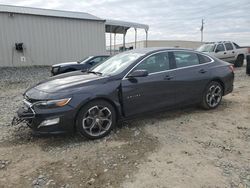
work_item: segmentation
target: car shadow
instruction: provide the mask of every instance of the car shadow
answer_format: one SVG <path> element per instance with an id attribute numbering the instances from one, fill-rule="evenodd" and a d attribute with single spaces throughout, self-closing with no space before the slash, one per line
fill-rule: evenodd
<path id="1" fill-rule="evenodd" d="M 192 106 L 187 106 L 180 108 L 164 110 L 164 109 L 157 112 L 145 113 L 143 114 L 130 119 L 125 120 L 118 124 L 118 128 L 122 128 L 123 126 L 127 126 L 131 128 L 134 128 L 140 126 L 145 126 L 145 124 L 139 122 L 148 122 L 151 124 L 155 124 L 156 121 L 162 121 L 167 120 L 165 121 L 177 119 L 184 115 L 203 114 L 211 113 L 211 114 L 223 111 L 229 108 L 237 103 L 236 101 L 232 101 L 227 99 L 223 99 L 220 105 L 216 109 L 208 110 L 201 108 L 203 107 L 198 106 L 190 105 Z"/>

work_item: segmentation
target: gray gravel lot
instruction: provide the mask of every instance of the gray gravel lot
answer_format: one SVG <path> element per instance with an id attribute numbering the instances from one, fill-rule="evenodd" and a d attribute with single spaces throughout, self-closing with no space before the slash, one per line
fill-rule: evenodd
<path id="1" fill-rule="evenodd" d="M 31 131 L 23 124 L 16 127 L 9 126 L 16 110 L 22 99 L 22 93 L 30 86 L 50 76 L 49 67 L 27 67 L 25 68 L 10 68 L 0 69 L 0 181 L 0 187 L 91 187 L 193 187 L 240 187 L 245 188 L 250 187 L 250 85 L 250 77 L 245 75 L 245 67 L 236 70 L 235 89 L 233 93 L 223 98 L 221 106 L 215 110 L 207 111 L 197 108 L 190 108 L 155 114 L 151 116 L 140 118 L 125 122 L 109 136 L 101 140 L 89 141 L 76 135 L 69 135 L 38 137 L 32 135 Z"/>
<path id="2" fill-rule="evenodd" d="M 7 128 L 11 123 L 13 117 L 19 105 L 22 101 L 22 95 L 26 89 L 40 81 L 50 76 L 49 67 L 24 67 L 20 68 L 0 68 L 0 107 L 1 105 L 0 112 L 0 127 L 4 127 L 1 132 L 0 141 L 4 137 L 9 136 L 9 128 Z"/>

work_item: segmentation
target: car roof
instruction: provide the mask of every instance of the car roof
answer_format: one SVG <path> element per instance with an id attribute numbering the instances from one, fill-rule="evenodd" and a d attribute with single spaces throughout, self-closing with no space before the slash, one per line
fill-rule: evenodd
<path id="1" fill-rule="evenodd" d="M 166 47 L 148 47 L 150 48 L 145 48 L 130 50 L 122 53 L 141 53 L 146 55 L 147 54 L 153 53 L 156 52 L 171 50 L 182 50 L 195 52 L 194 50 L 186 48 L 182 48 Z"/>
<path id="2" fill-rule="evenodd" d="M 231 43 L 231 41 L 217 41 L 215 42 L 207 42 L 204 44 L 216 44 L 227 43 Z"/>
<path id="3" fill-rule="evenodd" d="M 97 55 L 95 56 L 89 56 L 92 57 L 109 57 L 111 55 Z"/>

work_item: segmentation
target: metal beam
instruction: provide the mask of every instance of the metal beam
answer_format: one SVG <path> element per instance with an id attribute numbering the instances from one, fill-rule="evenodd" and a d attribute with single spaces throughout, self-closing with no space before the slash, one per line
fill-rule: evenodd
<path id="1" fill-rule="evenodd" d="M 114 33 L 114 52 L 116 52 L 116 33 Z"/>
<path id="2" fill-rule="evenodd" d="M 112 33 L 110 31 L 110 55 L 112 55 Z M 110 26 L 111 31 L 112 30 L 112 26 Z"/>
<path id="3" fill-rule="evenodd" d="M 137 47 L 137 28 L 133 28 L 135 29 L 135 50 Z"/>
<path id="4" fill-rule="evenodd" d="M 125 41 L 126 33 L 126 29 L 127 28 L 123 27 L 124 31 L 123 36 L 123 51 L 125 51 Z"/>

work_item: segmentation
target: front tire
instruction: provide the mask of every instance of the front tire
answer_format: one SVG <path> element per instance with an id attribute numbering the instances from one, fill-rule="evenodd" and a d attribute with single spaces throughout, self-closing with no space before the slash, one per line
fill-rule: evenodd
<path id="1" fill-rule="evenodd" d="M 114 127 L 116 123 L 116 113 L 114 107 L 109 103 L 103 100 L 97 100 L 91 102 L 84 106 L 83 107 L 79 112 L 77 116 L 76 123 L 76 128 L 79 134 L 89 139 L 98 139 L 104 137 L 109 134 Z"/>
<path id="2" fill-rule="evenodd" d="M 217 108 L 220 104 L 222 99 L 223 93 L 223 89 L 222 85 L 219 82 L 213 81 L 209 83 L 204 92 L 203 95 L 201 106 L 205 109 L 213 109 Z"/>

